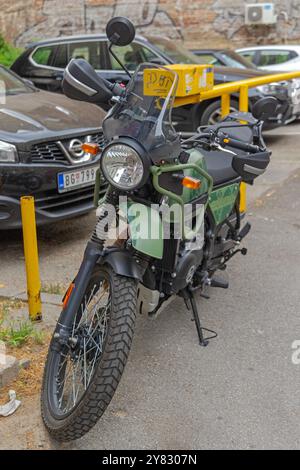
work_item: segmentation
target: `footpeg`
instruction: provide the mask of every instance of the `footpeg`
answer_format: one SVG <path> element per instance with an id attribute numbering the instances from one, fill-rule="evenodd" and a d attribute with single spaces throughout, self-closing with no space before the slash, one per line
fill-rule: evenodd
<path id="1" fill-rule="evenodd" d="M 225 289 L 228 289 L 229 287 L 229 282 L 222 279 L 220 277 L 214 276 L 211 280 L 210 286 L 213 287 Z"/>
<path id="2" fill-rule="evenodd" d="M 247 236 L 251 229 L 251 225 L 248 221 L 244 226 L 239 233 L 238 237 L 239 241 L 240 241 Z"/>

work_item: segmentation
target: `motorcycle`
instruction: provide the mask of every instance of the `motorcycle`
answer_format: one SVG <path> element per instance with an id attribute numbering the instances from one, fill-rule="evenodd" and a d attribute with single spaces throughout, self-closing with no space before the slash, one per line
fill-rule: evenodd
<path id="1" fill-rule="evenodd" d="M 246 256 L 247 250 L 239 245 L 251 229 L 240 206 L 241 183 L 253 184 L 254 180 L 265 171 L 270 161 L 271 152 L 267 150 L 262 135 L 263 120 L 273 114 L 278 102 L 271 97 L 258 100 L 251 113 L 233 112 L 218 124 L 201 128 L 190 138 L 183 140 L 176 132 L 172 124 L 172 109 L 178 84 L 178 76 L 172 69 L 151 63 L 141 64 L 131 77 L 127 87 L 110 83 L 100 78 L 90 64 L 83 59 L 73 59 L 66 69 L 63 84 L 64 93 L 71 98 L 108 107 L 113 103 L 103 123 L 105 146 L 100 150 L 96 144 L 84 144 L 86 152 L 95 153 L 101 152 L 100 171 L 108 186 L 105 197 L 99 203 L 97 224 L 85 251 L 79 271 L 64 297 L 63 308 L 52 338 L 45 367 L 41 397 L 42 417 L 48 431 L 57 441 L 70 441 L 80 438 L 92 428 L 107 408 L 115 392 L 127 361 L 133 337 L 136 314 L 146 314 L 155 319 L 176 296 L 181 297 L 192 312 L 200 345 L 205 347 L 216 333 L 201 326 L 196 293 L 206 298 L 208 287 L 228 288 L 228 282 L 215 273 L 226 270 L 228 261 L 238 253 Z M 135 29 L 128 19 L 119 17 L 111 19 L 107 26 L 107 35 L 112 46 L 126 46 L 134 39 Z"/>

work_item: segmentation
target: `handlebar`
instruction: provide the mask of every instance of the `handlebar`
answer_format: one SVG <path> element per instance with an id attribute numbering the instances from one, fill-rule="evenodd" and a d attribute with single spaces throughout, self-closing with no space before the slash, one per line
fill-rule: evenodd
<path id="1" fill-rule="evenodd" d="M 222 133 L 220 137 L 220 144 L 225 147 L 225 146 L 229 146 L 235 148 L 251 153 L 256 153 L 260 151 L 260 150 L 259 146 L 244 142 L 237 139 L 232 138 Z"/>

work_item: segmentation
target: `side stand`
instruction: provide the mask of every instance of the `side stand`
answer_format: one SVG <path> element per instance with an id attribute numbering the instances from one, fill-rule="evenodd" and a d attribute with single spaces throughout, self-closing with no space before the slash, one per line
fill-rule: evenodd
<path id="1" fill-rule="evenodd" d="M 205 347 L 209 344 L 209 340 L 217 337 L 217 333 L 201 326 L 198 309 L 193 289 L 190 287 L 188 287 L 184 290 L 183 295 L 184 299 L 186 303 L 187 306 L 188 304 L 188 300 L 191 306 L 196 327 L 198 335 L 199 341 L 200 346 Z M 204 338 L 203 331 L 206 331 L 212 333 L 212 336 L 208 337 L 209 338 Z"/>

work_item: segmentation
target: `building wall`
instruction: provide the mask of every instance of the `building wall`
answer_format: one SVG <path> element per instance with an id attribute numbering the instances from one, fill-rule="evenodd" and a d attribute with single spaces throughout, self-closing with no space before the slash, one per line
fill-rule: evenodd
<path id="1" fill-rule="evenodd" d="M 137 25 L 137 29 L 140 34 L 149 32 L 183 40 L 189 46 L 224 46 L 229 45 L 240 46 L 261 43 L 270 43 L 295 42 L 300 39 L 300 0 L 273 0 L 279 14 L 277 25 L 271 26 L 244 26 L 244 3 L 260 3 L 255 0 L 116 0 L 10 0 L 0 0 L 0 26 L 2 34 L 10 41 L 19 46 L 23 46 L 30 41 L 50 37 L 64 35 L 97 32 L 104 32 L 107 20 L 113 16 L 124 15 L 128 17 Z M 281 12 L 285 12 L 289 15 L 287 21 Z"/>

